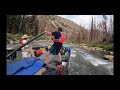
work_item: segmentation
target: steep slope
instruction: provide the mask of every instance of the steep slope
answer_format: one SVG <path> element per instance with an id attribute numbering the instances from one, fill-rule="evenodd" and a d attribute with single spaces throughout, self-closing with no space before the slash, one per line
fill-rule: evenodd
<path id="1" fill-rule="evenodd" d="M 57 30 L 58 27 L 62 27 L 65 33 L 66 38 L 67 40 L 71 40 L 75 41 L 79 39 L 80 38 L 80 34 L 81 36 L 84 30 L 85 32 L 85 28 L 82 27 L 70 20 L 60 17 L 56 15 L 39 15 L 37 16 L 38 22 L 38 33 L 42 32 L 42 31 L 46 30 L 51 32 Z"/>

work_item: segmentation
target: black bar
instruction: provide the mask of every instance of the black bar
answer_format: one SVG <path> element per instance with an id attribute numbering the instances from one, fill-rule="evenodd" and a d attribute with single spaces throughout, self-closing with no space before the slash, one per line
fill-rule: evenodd
<path id="1" fill-rule="evenodd" d="M 46 33 L 44 32 L 40 34 L 39 34 L 35 37 L 33 39 L 29 40 L 24 44 L 16 49 L 10 53 L 8 54 L 6 58 L 7 58 L 13 54 L 18 50 L 22 48 L 23 47 L 37 38 L 43 35 L 44 34 Z"/>

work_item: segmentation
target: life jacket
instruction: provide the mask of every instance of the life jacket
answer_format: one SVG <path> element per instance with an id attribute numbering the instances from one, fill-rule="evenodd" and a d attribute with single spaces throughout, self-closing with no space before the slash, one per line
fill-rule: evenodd
<path id="1" fill-rule="evenodd" d="M 61 37 L 58 39 L 54 39 L 53 42 L 59 42 L 63 44 L 64 42 L 64 37 L 63 33 L 59 32 L 61 33 Z"/>
<path id="2" fill-rule="evenodd" d="M 42 50 L 38 49 L 40 50 L 36 50 L 35 53 L 36 56 L 41 56 L 39 55 L 43 54 Z"/>
<path id="3" fill-rule="evenodd" d="M 24 44 L 23 41 L 24 40 L 23 37 L 20 41 L 20 44 L 23 45 Z"/>

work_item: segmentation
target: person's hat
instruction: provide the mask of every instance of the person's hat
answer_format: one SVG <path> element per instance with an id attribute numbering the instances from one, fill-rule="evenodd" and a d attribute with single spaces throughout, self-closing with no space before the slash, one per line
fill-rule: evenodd
<path id="1" fill-rule="evenodd" d="M 22 37 L 23 38 L 28 38 L 29 36 L 28 37 L 25 33 Z"/>

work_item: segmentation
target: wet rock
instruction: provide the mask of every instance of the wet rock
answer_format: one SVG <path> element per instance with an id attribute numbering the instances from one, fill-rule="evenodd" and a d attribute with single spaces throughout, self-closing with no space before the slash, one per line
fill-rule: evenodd
<path id="1" fill-rule="evenodd" d="M 96 47 L 97 52 L 98 51 L 102 51 L 103 49 L 102 48 L 98 48 Z"/>
<path id="2" fill-rule="evenodd" d="M 114 55 L 104 55 L 103 59 L 107 60 L 111 62 L 112 62 L 114 57 L 112 56 Z"/>
<path id="3" fill-rule="evenodd" d="M 19 42 L 19 40 L 15 39 L 9 40 L 11 39 L 7 39 L 7 43 L 14 44 L 18 44 Z"/>
<path id="4" fill-rule="evenodd" d="M 88 46 L 84 46 L 85 49 L 88 49 Z"/>
<path id="5" fill-rule="evenodd" d="M 112 55 L 115 53 L 111 52 L 108 54 Z"/>
<path id="6" fill-rule="evenodd" d="M 13 44 L 14 43 L 12 39 L 10 42 L 10 44 Z"/>
<path id="7" fill-rule="evenodd" d="M 17 41 L 17 39 L 15 38 L 11 39 L 14 41 Z"/>
<path id="8" fill-rule="evenodd" d="M 19 42 L 18 40 L 13 42 L 16 44 L 20 43 Z"/>
<path id="9" fill-rule="evenodd" d="M 105 52 L 107 50 L 102 50 Z"/>

